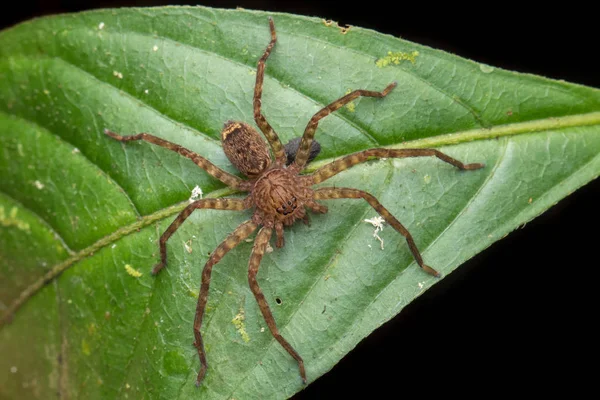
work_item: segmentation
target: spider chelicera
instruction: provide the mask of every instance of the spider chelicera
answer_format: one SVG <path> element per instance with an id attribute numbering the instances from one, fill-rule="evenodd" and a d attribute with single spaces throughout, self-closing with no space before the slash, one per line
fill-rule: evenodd
<path id="1" fill-rule="evenodd" d="M 119 141 L 143 140 L 164 147 L 190 159 L 208 173 L 230 187 L 250 194 L 244 199 L 231 198 L 203 199 L 192 202 L 181 212 L 162 235 L 159 242 L 161 261 L 151 270 L 155 275 L 165 267 L 167 259 L 166 242 L 195 209 L 233 210 L 238 211 L 253 209 L 252 218 L 237 227 L 211 254 L 202 271 L 201 285 L 193 328 L 200 366 L 196 384 L 200 385 L 207 371 L 207 363 L 201 331 L 201 327 L 206 306 L 212 269 L 226 253 L 243 241 L 260 227 L 250 256 L 248 275 L 249 285 L 272 335 L 297 362 L 302 380 L 306 384 L 306 375 L 303 359 L 291 345 L 279 332 L 269 306 L 257 280 L 258 269 L 273 232 L 276 234 L 276 248 L 284 247 L 284 226 L 288 226 L 300 219 L 308 223 L 307 209 L 319 213 L 327 213 L 327 208 L 316 200 L 341 199 L 363 199 L 379 213 L 387 223 L 404 236 L 416 261 L 423 270 L 436 277 L 440 276 L 437 271 L 425 264 L 410 233 L 375 197 L 366 192 L 354 188 L 322 187 L 315 189 L 310 188 L 355 165 L 366 161 L 370 158 L 396 158 L 433 156 L 462 170 L 474 170 L 484 167 L 481 163 L 465 164 L 435 149 L 391 149 L 379 148 L 366 150 L 343 157 L 321 167 L 311 174 L 299 175 L 318 150 L 318 145 L 313 140 L 319 121 L 360 96 L 384 98 L 397 86 L 396 82 L 389 85 L 382 91 L 356 90 L 344 96 L 325 107 L 311 117 L 298 146 L 297 142 L 288 144 L 288 153 L 261 112 L 261 100 L 265 67 L 265 63 L 276 43 L 276 33 L 273 20 L 269 18 L 271 40 L 258 62 L 253 102 L 255 121 L 267 140 L 274 157 L 270 155 L 269 148 L 256 130 L 245 122 L 227 121 L 220 135 L 224 152 L 235 167 L 249 179 L 244 180 L 221 169 L 203 157 L 183 147 L 147 133 L 123 136 L 105 129 L 106 134 Z"/>

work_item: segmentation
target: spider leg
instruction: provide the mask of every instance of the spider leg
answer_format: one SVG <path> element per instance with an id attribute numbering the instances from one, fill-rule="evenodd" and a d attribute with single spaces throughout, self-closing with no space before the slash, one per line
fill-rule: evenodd
<path id="1" fill-rule="evenodd" d="M 426 272 L 436 277 L 442 276 L 437 271 L 425 264 L 419 251 L 410 233 L 373 195 L 361 190 L 349 188 L 342 188 L 326 187 L 315 190 L 314 196 L 315 200 L 338 199 L 346 198 L 351 199 L 358 199 L 362 198 L 370 204 L 385 220 L 389 224 L 397 231 L 404 236 L 406 240 L 414 258 L 422 269 Z"/>
<path id="2" fill-rule="evenodd" d="M 261 101 L 263 86 L 265 67 L 265 63 L 277 41 L 275 28 L 272 18 L 269 18 L 271 36 L 271 40 L 265 50 L 263 55 L 258 62 L 256 74 L 256 79 L 253 102 L 254 114 L 255 121 L 256 123 L 267 139 L 273 151 L 276 160 L 280 165 L 285 165 L 287 158 L 282 144 L 277 134 L 267 121 L 261 111 Z"/>
<path id="3" fill-rule="evenodd" d="M 319 121 L 323 118 L 347 104 L 359 97 L 374 97 L 381 98 L 387 96 L 388 93 L 397 86 L 397 82 L 393 82 L 380 92 L 367 90 L 356 90 L 338 99 L 314 114 L 305 129 L 294 163 L 295 168 L 298 172 L 302 170 L 306 164 L 310 154 L 311 146 Z"/>
<path id="4" fill-rule="evenodd" d="M 435 149 L 391 149 L 379 148 L 377 149 L 371 149 L 352 154 L 327 164 L 315 171 L 311 176 L 313 181 L 312 184 L 316 184 L 322 182 L 339 173 L 355 165 L 367 161 L 369 157 L 378 158 L 397 158 L 420 157 L 426 157 L 433 156 L 462 170 L 476 170 L 484 167 L 484 164 L 480 163 L 463 164 L 462 162 L 451 157 Z"/>
<path id="5" fill-rule="evenodd" d="M 196 309 L 196 313 L 193 326 L 195 339 L 194 344 L 197 350 L 200 361 L 200 370 L 197 376 L 196 386 L 200 385 L 206 374 L 207 368 L 207 361 L 202 336 L 200 331 L 207 301 L 212 270 L 213 266 L 219 262 L 227 252 L 234 248 L 256 230 L 257 224 L 249 220 L 237 227 L 211 254 L 209 259 L 202 270 L 201 286 Z"/>
<path id="6" fill-rule="evenodd" d="M 273 336 L 281 345 L 297 362 L 302 380 L 306 385 L 306 376 L 303 359 L 300 356 L 279 332 L 276 325 L 274 318 L 263 293 L 258 284 L 256 277 L 258 272 L 259 266 L 272 233 L 272 228 L 262 227 L 257 236 L 253 248 L 249 263 L 249 267 L 248 278 L 250 287 L 255 297 L 264 318 Z"/>
<path id="7" fill-rule="evenodd" d="M 233 210 L 237 211 L 249 208 L 245 201 L 241 199 L 221 198 L 219 199 L 200 199 L 190 204 L 183 210 L 181 212 L 161 236 L 159 242 L 161 261 L 153 267 L 152 274 L 154 275 L 158 274 L 166 265 L 167 252 L 166 249 L 166 242 L 185 220 L 191 215 L 194 210 L 199 209 Z"/>
<path id="8" fill-rule="evenodd" d="M 192 160 L 197 165 L 209 174 L 230 187 L 241 190 L 248 190 L 246 182 L 238 177 L 227 172 L 218 167 L 200 155 L 185 148 L 179 145 L 147 133 L 140 133 L 126 136 L 122 136 L 107 129 L 103 133 L 119 141 L 124 142 L 138 140 L 143 140 L 162 147 L 166 148 Z"/>

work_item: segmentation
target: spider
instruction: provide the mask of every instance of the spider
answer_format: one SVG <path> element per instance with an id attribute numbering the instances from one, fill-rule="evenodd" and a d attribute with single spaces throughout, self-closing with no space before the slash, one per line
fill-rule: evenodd
<path id="1" fill-rule="evenodd" d="M 212 269 L 225 255 L 260 227 L 255 239 L 249 261 L 248 274 L 249 285 L 264 318 L 273 336 L 297 363 L 302 381 L 306 385 L 306 374 L 303 359 L 287 340 L 280 334 L 269 306 L 257 280 L 257 273 L 266 248 L 274 231 L 276 236 L 276 248 L 284 247 L 284 227 L 292 225 L 297 219 L 308 223 L 307 209 L 317 213 L 326 213 L 328 208 L 317 201 L 332 199 L 363 199 L 379 213 L 387 223 L 404 236 L 415 260 L 424 271 L 436 277 L 441 275 L 425 263 L 410 233 L 374 196 L 364 191 L 352 188 L 324 187 L 312 189 L 313 185 L 320 183 L 355 165 L 366 161 L 370 158 L 396 158 L 433 156 L 462 170 L 474 170 L 484 167 L 481 163 L 465 164 L 435 149 L 392 149 L 378 148 L 366 150 L 343 157 L 325 165 L 308 175 L 300 175 L 306 165 L 318 152 L 320 147 L 313 139 L 320 120 L 360 96 L 382 98 L 388 95 L 396 86 L 396 82 L 390 84 L 382 91 L 356 90 L 338 99 L 314 114 L 307 125 L 300 141 L 291 141 L 284 149 L 278 136 L 262 114 L 261 103 L 265 64 L 277 41 L 274 21 L 269 17 L 271 40 L 258 62 L 253 100 L 254 120 L 267 140 L 273 155 L 272 159 L 269 148 L 256 130 L 245 122 L 227 121 L 221 132 L 221 140 L 225 154 L 235 167 L 249 179 L 244 180 L 221 169 L 203 157 L 181 146 L 147 133 L 123 136 L 105 129 L 107 135 L 121 142 L 143 140 L 176 152 L 190 159 L 206 172 L 230 187 L 249 194 L 243 199 L 232 198 L 202 199 L 190 203 L 176 218 L 159 239 L 160 261 L 151 271 L 156 276 L 166 265 L 167 259 L 166 242 L 186 219 L 197 209 L 211 209 L 239 211 L 253 209 L 252 217 L 238 226 L 211 254 L 202 271 L 201 284 L 193 328 L 196 347 L 200 361 L 200 367 L 195 385 L 200 385 L 206 374 L 208 366 L 201 332 L 201 328 L 206 307 Z"/>

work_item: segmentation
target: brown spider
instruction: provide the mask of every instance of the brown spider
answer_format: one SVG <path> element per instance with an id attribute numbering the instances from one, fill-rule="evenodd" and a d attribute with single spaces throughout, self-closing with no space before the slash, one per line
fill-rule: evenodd
<path id="1" fill-rule="evenodd" d="M 194 210 L 203 208 L 225 210 L 254 210 L 252 218 L 238 226 L 211 254 L 203 269 L 200 290 L 193 329 L 195 337 L 194 345 L 197 349 L 201 365 L 196 384 L 200 385 L 207 371 L 207 361 L 200 329 L 206 307 L 212 268 L 227 253 L 261 226 L 255 240 L 250 258 L 248 275 L 249 285 L 272 335 L 297 362 L 302 380 L 306 385 L 306 377 L 303 359 L 279 332 L 268 304 L 256 278 L 261 261 L 274 229 L 276 234 L 276 248 L 284 247 L 284 226 L 292 225 L 298 218 L 308 222 L 307 208 L 314 212 L 326 213 L 328 208 L 315 200 L 340 199 L 364 199 L 396 230 L 404 236 L 415 259 L 422 269 L 433 276 L 440 277 L 439 273 L 425 264 L 410 233 L 375 197 L 364 191 L 348 188 L 323 187 L 313 190 L 312 186 L 372 157 L 377 158 L 391 157 L 396 158 L 433 156 L 462 170 L 474 170 L 484 167 L 481 163 L 465 164 L 435 149 L 370 149 L 349 155 L 327 164 L 309 175 L 300 175 L 308 161 L 318 152 L 313 138 L 320 120 L 358 97 L 384 97 L 396 86 L 396 82 L 389 85 L 381 92 L 365 90 L 356 90 L 340 98 L 319 111 L 313 116 L 306 127 L 299 146 L 289 143 L 289 148 L 298 147 L 287 154 L 278 137 L 261 112 L 261 101 L 265 64 L 276 42 L 276 34 L 273 20 L 269 18 L 271 40 L 262 56 L 258 62 L 253 102 L 255 122 L 265 136 L 276 159 L 271 159 L 269 149 L 257 131 L 244 122 L 227 121 L 221 133 L 223 149 L 229 160 L 249 179 L 244 180 L 219 168 L 201 156 L 185 148 L 147 133 L 123 136 L 105 129 L 106 134 L 119 141 L 144 140 L 174 151 L 190 159 L 211 175 L 232 188 L 249 193 L 245 199 L 228 198 L 196 200 L 185 208 L 162 235 L 159 242 L 161 260 L 152 270 L 153 275 L 159 273 L 166 265 L 166 242 Z M 287 157 L 296 152 L 293 162 L 287 162 Z"/>

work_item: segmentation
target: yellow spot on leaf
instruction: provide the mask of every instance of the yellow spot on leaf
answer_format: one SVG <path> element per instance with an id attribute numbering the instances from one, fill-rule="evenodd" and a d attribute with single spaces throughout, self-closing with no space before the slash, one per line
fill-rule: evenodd
<path id="1" fill-rule="evenodd" d="M 247 343 L 250 341 L 250 338 L 247 332 L 246 332 L 244 320 L 245 320 L 245 314 L 242 308 L 239 312 L 231 321 L 232 322 L 238 332 L 241 336 L 243 341 Z"/>
<path id="2" fill-rule="evenodd" d="M 352 101 L 346 105 L 346 108 L 351 112 L 355 112 L 355 103 Z M 352 89 L 348 89 L 345 94 L 350 94 L 352 91 Z"/>
<path id="3" fill-rule="evenodd" d="M 125 265 L 125 269 L 129 275 L 133 277 L 138 278 L 142 276 L 142 273 L 132 267 L 131 265 L 127 264 Z"/>
<path id="4" fill-rule="evenodd" d="M 91 355 L 91 351 L 89 343 L 84 339 L 81 342 L 81 349 L 83 354 L 87 356 Z"/>
<path id="5" fill-rule="evenodd" d="M 392 64 L 395 65 L 399 65 L 403 61 L 409 61 L 415 65 L 416 59 L 419 55 L 419 51 L 412 51 L 411 53 L 403 52 L 395 52 L 389 51 L 386 57 L 380 58 L 376 61 L 376 65 L 380 68 L 386 67 Z"/>
<path id="6" fill-rule="evenodd" d="M 18 219 L 17 216 L 18 210 L 16 207 L 12 207 L 7 218 L 4 207 L 0 205 L 0 225 L 4 227 L 8 227 L 13 226 L 20 230 L 28 232 L 30 228 L 29 224 L 25 222 Z"/>

